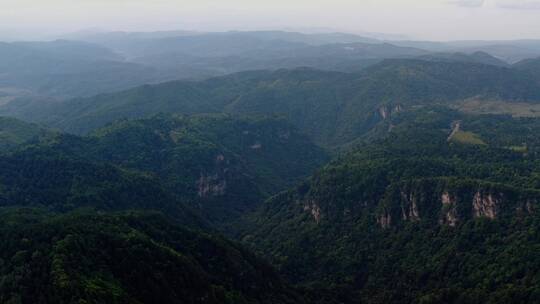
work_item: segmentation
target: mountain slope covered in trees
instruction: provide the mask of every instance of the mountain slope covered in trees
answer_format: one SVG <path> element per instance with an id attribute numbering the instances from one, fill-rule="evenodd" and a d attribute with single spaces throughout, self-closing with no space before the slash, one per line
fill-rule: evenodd
<path id="1" fill-rule="evenodd" d="M 23 119 L 42 122 L 69 132 L 84 134 L 119 118 L 140 118 L 162 112 L 190 114 L 194 113 L 223 112 L 246 115 L 278 115 L 284 117 L 318 143 L 325 146 L 334 146 L 344 144 L 354 140 L 372 128 L 379 122 L 404 109 L 424 104 L 440 104 L 451 105 L 456 102 L 472 98 L 483 100 L 501 100 L 507 102 L 540 102 L 540 81 L 534 74 L 517 69 L 475 63 L 396 59 L 385 61 L 356 74 L 320 71 L 308 69 L 284 70 L 273 72 L 248 72 L 197 82 L 174 82 L 151 86 L 146 86 L 123 92 L 50 104 L 38 104 L 27 111 L 18 111 L 16 103 L 4 108 L 1 113 L 16 116 Z"/>
<path id="2" fill-rule="evenodd" d="M 0 173 L 0 195 L 4 204 L 29 205 L 44 205 L 56 209 L 66 209 L 88 206 L 109 209 L 128 209 L 137 208 L 154 209 L 181 214 L 185 206 L 200 210 L 207 219 L 219 223 L 236 218 L 245 211 L 251 210 L 267 197 L 292 185 L 309 174 L 328 159 L 327 154 L 283 120 L 269 119 L 241 119 L 220 115 L 203 115 L 199 116 L 159 116 L 145 120 L 121 121 L 99 130 L 87 137 L 58 134 L 40 141 L 20 146 L 12 152 L 0 157 L 3 169 Z"/>
<path id="3" fill-rule="evenodd" d="M 358 299 L 373 303 L 397 303 L 410 302 L 433 303 L 503 303 L 507 301 L 530 302 L 538 296 L 540 275 L 538 269 L 540 261 L 534 253 L 538 248 L 538 215 L 540 188 L 537 132 L 540 127 L 538 119 L 515 119 L 505 116 L 468 116 L 447 110 L 430 108 L 398 115 L 382 129 L 387 135 L 332 162 L 296 188 L 273 197 L 255 213 L 250 216 L 251 223 L 239 234 L 244 242 L 269 258 L 290 279 L 297 283 L 313 286 L 333 286 L 350 297 L 349 302 Z M 464 140 L 473 137 L 482 141 Z"/>
<path id="4" fill-rule="evenodd" d="M 99 93 L 116 91 L 129 88 L 147 83 L 154 83 L 174 79 L 163 76 L 156 69 L 124 61 L 119 55 L 110 50 L 97 45 L 86 43 L 70 41 L 53 41 L 51 42 L 20 42 L 6 43 L 0 42 L 0 68 L 3 72 L 0 76 L 0 91 L 7 89 L 15 89 L 26 92 L 21 95 L 42 96 L 52 96 L 62 98 L 80 96 L 91 96 Z"/>
<path id="5" fill-rule="evenodd" d="M 27 142 L 39 140 L 53 135 L 53 132 L 34 124 L 30 124 L 16 119 L 5 117 L 0 117 L 0 154 Z"/>
<path id="6" fill-rule="evenodd" d="M 111 60 L 123 71 L 126 64 L 136 66 L 135 75 L 104 72 L 130 85 L 155 74 L 144 74 L 147 65 L 191 74 L 185 63 L 197 63 L 195 71 L 217 75 L 256 66 L 273 71 L 254 71 L 195 81 L 175 81 L 89 97 L 64 100 L 4 98 L 0 81 L 0 114 L 18 117 L 41 125 L 0 117 L 0 239 L 0 302 L 5 303 L 319 303 L 533 303 L 540 297 L 539 218 L 540 188 L 540 121 L 537 111 L 540 101 L 540 77 L 537 60 L 530 59 L 511 65 L 485 53 L 456 53 L 448 44 L 403 42 L 403 48 L 351 35 L 301 35 L 283 32 L 217 33 L 117 33 L 93 38 L 108 47 L 133 51 L 119 54 L 94 45 L 64 41 L 0 45 L 6 56 L 0 65 L 14 73 L 55 83 L 55 75 L 70 78 L 49 86 L 26 89 L 78 95 L 105 89 L 65 71 L 100 70 L 103 62 Z M 20 56 L 46 72 L 44 77 L 5 58 Z M 344 72 L 309 69 L 275 70 L 281 65 L 296 66 L 300 63 Z M 441 46 L 435 54 L 411 46 Z M 106 77 L 98 79 L 112 89 L 120 83 Z M 468 48 L 477 44 L 456 43 L 455 47 Z M 219 234 L 236 239 L 235 244 Z"/>
<path id="7" fill-rule="evenodd" d="M 173 116 L 164 115 L 144 120 L 119 121 L 84 137 L 49 132 L 32 125 L 7 118 L 10 128 L 3 128 L 8 138 L 23 134 L 9 148 L 0 153 L 0 232 L 2 239 L 0 301 L 7 303 L 51 303 L 93 302 L 106 303 L 152 303 L 156 301 L 173 303 L 308 303 L 308 291 L 293 288 L 270 266 L 241 247 L 219 236 L 216 228 L 225 229 L 243 213 L 254 208 L 269 195 L 288 187 L 326 161 L 328 155 L 283 120 L 259 118 L 238 119 L 223 115 Z"/>
<path id="8" fill-rule="evenodd" d="M 0 293 L 0 302 L 6 303 L 211 303 L 304 303 L 298 292 L 286 285 L 272 268 L 258 258 L 237 245 L 219 237 L 177 226 L 158 214 L 138 213 L 102 214 L 82 212 L 57 215 L 33 209 L 0 209 L 0 234 L 2 238 L 0 258 L 2 259 Z"/>

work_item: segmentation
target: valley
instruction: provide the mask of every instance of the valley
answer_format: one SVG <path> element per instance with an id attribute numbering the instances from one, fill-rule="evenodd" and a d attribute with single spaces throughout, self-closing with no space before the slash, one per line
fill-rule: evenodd
<path id="1" fill-rule="evenodd" d="M 465 303 L 535 303 L 540 296 L 540 115 L 540 66 L 534 56 L 540 49 L 535 41 L 452 42 L 386 41 L 340 33 L 312 34 L 278 31 L 198 33 L 179 32 L 71 34 L 58 41 L 0 43 L 0 49 L 0 233 L 0 303 L 236 303 L 246 304 Z"/>

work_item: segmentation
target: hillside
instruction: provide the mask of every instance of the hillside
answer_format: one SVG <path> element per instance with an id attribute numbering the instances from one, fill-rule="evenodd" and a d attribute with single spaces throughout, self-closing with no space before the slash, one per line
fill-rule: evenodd
<path id="1" fill-rule="evenodd" d="M 68 37 L 75 40 L 80 40 L 102 45 L 133 58 L 172 53 L 180 53 L 186 55 L 194 55 L 200 57 L 212 57 L 237 55 L 247 52 L 252 52 L 256 50 L 280 50 L 287 49 L 292 50 L 299 47 L 312 46 L 339 43 L 379 43 L 378 40 L 345 33 L 328 33 L 308 34 L 286 31 L 240 31 L 218 32 L 148 32 L 144 33 L 130 32 L 108 32 L 74 36 Z"/>
<path id="2" fill-rule="evenodd" d="M 123 61 L 121 57 L 108 49 L 99 46 L 86 43 L 69 41 L 53 41 L 51 42 L 22 42 L 6 43 L 0 42 L 0 67 L 2 71 L 0 78 L 0 91 L 10 92 L 15 89 L 27 92 L 22 96 L 51 96 L 59 98 L 82 96 L 91 96 L 99 93 L 117 91 L 148 83 L 152 83 L 174 79 L 166 77 L 153 68 Z"/>
<path id="3" fill-rule="evenodd" d="M 504 67 L 508 67 L 510 65 L 504 61 L 493 56 L 485 52 L 478 51 L 470 54 L 464 53 L 435 53 L 418 57 L 418 59 L 433 61 L 459 62 L 465 62 L 482 64 L 498 66 Z"/>
<path id="4" fill-rule="evenodd" d="M 15 152 L 0 158 L 4 170 L 0 173 L 0 199 L 4 204 L 27 205 L 43 205 L 59 210 L 89 206 L 112 210 L 141 208 L 168 211 L 172 217 L 183 216 L 184 209 L 198 209 L 204 218 L 218 225 L 223 225 L 256 206 L 267 197 L 291 186 L 311 173 L 328 159 L 327 154 L 283 120 L 269 119 L 236 119 L 223 115 L 203 116 L 159 116 L 145 120 L 121 121 L 103 128 L 88 137 L 81 137 L 59 134 L 35 144 L 21 147 Z"/>
<path id="5" fill-rule="evenodd" d="M 237 245 L 218 237 L 187 229 L 173 224 L 158 214 L 129 213 L 117 214 L 76 213 L 57 215 L 30 209 L 2 209 L 0 213 L 0 235 L 3 241 L 0 245 L 2 259 L 0 297 L 1 303 L 215 303 L 304 303 L 298 293 L 286 285 L 268 265 Z"/>
<path id="6" fill-rule="evenodd" d="M 101 303 L 151 303 L 156 300 L 175 303 L 313 303 L 311 290 L 291 288 L 273 268 L 241 247 L 217 235 L 217 228 L 225 231 L 246 212 L 252 210 L 270 195 L 289 187 L 327 161 L 327 154 L 283 120 L 264 118 L 234 118 L 224 115 L 176 116 L 163 115 L 144 120 L 122 121 L 106 126 L 86 138 L 54 132 L 38 140 L 21 141 L 0 156 L 0 233 L 2 237 L 0 303 L 64 303 L 94 301 Z M 12 133 L 24 135 L 38 127 L 9 119 Z M 331 299 L 319 303 L 336 303 Z"/>
<path id="7" fill-rule="evenodd" d="M 281 45 L 284 41 L 268 41 L 264 40 L 254 47 L 241 47 L 242 43 L 235 44 L 236 53 L 215 55 L 191 51 L 189 46 L 179 45 L 177 50 L 172 50 L 135 58 L 133 62 L 163 69 L 171 69 L 184 70 L 196 67 L 207 70 L 207 75 L 219 75 L 251 70 L 273 70 L 289 68 L 307 67 L 332 71 L 355 72 L 389 58 L 408 58 L 428 54 L 428 52 L 420 49 L 401 47 L 386 43 L 333 43 L 320 45 L 306 44 L 294 44 L 289 46 L 275 47 L 276 44 Z M 267 48 L 266 43 L 273 46 Z M 218 40 L 222 46 L 225 43 Z M 222 47 L 216 49 L 223 51 Z"/>
<path id="8" fill-rule="evenodd" d="M 49 136 L 52 136 L 52 132 L 38 126 L 38 125 L 26 123 L 16 119 L 4 117 L 0 117 L 0 154 L 12 149 L 20 145 Z"/>
<path id="9" fill-rule="evenodd" d="M 111 164 L 95 162 L 84 160 L 79 156 L 70 156 L 60 149 L 44 149 L 37 146 L 33 146 L 24 150 L 0 157 L 0 162 L 2 169 L 0 173 L 0 207 L 18 206 L 41 207 L 60 212 L 65 212 L 82 208 L 110 211 L 142 209 L 162 211 L 181 223 L 196 226 L 206 226 L 205 222 L 194 210 L 191 206 L 180 201 L 176 197 L 166 190 L 158 179 L 147 174 L 125 170 Z"/>
<path id="10" fill-rule="evenodd" d="M 535 75 L 540 75 L 540 58 L 531 58 L 533 59 L 529 59 L 523 60 L 514 64 L 513 67 L 517 69 L 531 73 Z"/>
<path id="11" fill-rule="evenodd" d="M 302 69 L 289 70 L 248 72 L 196 82 L 181 81 L 141 87 L 123 92 L 57 103 L 43 103 L 28 108 L 22 100 L 19 109 L 16 102 L 0 109 L 0 114 L 11 115 L 28 120 L 42 122 L 69 132 L 84 134 L 118 119 L 147 117 L 161 112 L 190 114 L 197 113 L 225 113 L 248 115 L 278 115 L 285 118 L 320 145 L 333 147 L 353 141 L 370 130 L 379 122 L 388 118 L 397 112 L 423 104 L 443 104 L 451 106 L 457 102 L 472 98 L 483 100 L 502 100 L 506 102 L 524 102 L 535 103 L 540 101 L 540 83 L 535 75 L 516 69 L 475 63 L 396 59 L 384 61 L 355 74 Z"/>
<path id="12" fill-rule="evenodd" d="M 539 227 L 537 208 L 540 197 L 540 165 L 538 161 L 539 143 L 535 135 L 540 127 L 537 119 L 515 119 L 505 116 L 468 116 L 448 110 L 428 108 L 398 115 L 379 129 L 387 135 L 333 161 L 297 187 L 273 197 L 255 213 L 249 216 L 251 224 L 241 228 L 239 235 L 243 242 L 267 257 L 293 282 L 315 286 L 334 286 L 350 297 L 374 303 L 424 302 L 429 303 L 473 303 L 478 302 L 501 303 L 508 301 L 529 302 L 538 295 L 540 260 L 534 255 L 539 239 L 533 231 Z M 462 132 L 469 132 L 486 143 L 480 146 L 474 142 L 454 141 L 449 135 L 458 120 Z"/>
<path id="13" fill-rule="evenodd" d="M 308 67 L 337 70 L 356 71 L 387 58 L 400 58 L 422 55 L 428 52 L 419 49 L 400 47 L 355 35 L 335 33 L 310 35 L 292 32 L 268 31 L 249 32 L 203 33 L 178 32 L 142 33 L 96 33 L 92 35 L 67 35 L 70 40 L 10 42 L 0 42 L 0 92 L 15 97 L 49 98 L 62 99 L 88 96 L 127 89 L 146 84 L 150 84 L 179 79 L 204 79 L 248 70 Z"/>

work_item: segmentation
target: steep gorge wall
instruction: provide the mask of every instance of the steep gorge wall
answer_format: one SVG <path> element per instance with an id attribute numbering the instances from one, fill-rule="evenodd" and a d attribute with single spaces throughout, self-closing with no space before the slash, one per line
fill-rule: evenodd
<path id="1" fill-rule="evenodd" d="M 471 219 L 484 218 L 494 220 L 500 217 L 534 213 L 537 208 L 540 197 L 540 192 L 531 190 L 522 190 L 502 185 L 472 180 L 461 181 L 441 178 L 435 179 L 415 180 L 392 186 L 385 195 L 379 206 L 379 211 L 377 215 L 377 221 L 381 227 L 388 228 L 397 223 L 423 220 L 452 227 Z"/>

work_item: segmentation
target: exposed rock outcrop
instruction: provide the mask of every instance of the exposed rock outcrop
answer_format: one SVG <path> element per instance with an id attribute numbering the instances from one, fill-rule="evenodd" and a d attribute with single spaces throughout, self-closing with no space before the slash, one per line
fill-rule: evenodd
<path id="1" fill-rule="evenodd" d="M 379 207 L 378 212 L 373 216 L 379 226 L 384 229 L 406 223 L 412 223 L 421 221 L 450 227 L 454 227 L 471 220 L 482 218 L 494 220 L 509 216 L 515 216 L 524 217 L 537 212 L 540 199 L 540 191 L 521 189 L 500 184 L 471 180 L 457 180 L 433 178 L 435 179 L 421 179 L 404 182 L 388 187 L 383 197 L 376 203 Z"/>
<path id="2" fill-rule="evenodd" d="M 448 226 L 455 227 L 459 220 L 457 210 L 457 199 L 452 195 L 446 191 L 441 194 L 442 210 L 442 218 L 440 221 L 440 223 Z"/>
<path id="3" fill-rule="evenodd" d="M 308 200 L 308 201 L 304 203 L 304 211 L 305 211 L 309 212 L 316 222 L 317 224 L 320 223 L 321 219 L 321 210 L 320 206 L 316 201 L 312 200 Z"/>
<path id="4" fill-rule="evenodd" d="M 451 131 L 447 139 L 448 142 L 450 142 L 454 136 L 454 135 L 460 131 L 461 127 L 461 121 L 453 121 L 451 125 Z"/>
<path id="5" fill-rule="evenodd" d="M 474 217 L 486 217 L 491 219 L 495 219 L 498 215 L 500 204 L 502 200 L 503 194 L 501 193 L 496 194 L 490 193 L 486 193 L 480 190 L 475 193 L 473 200 L 473 211 Z"/>
<path id="6" fill-rule="evenodd" d="M 378 112 L 382 119 L 385 120 L 389 118 L 394 114 L 401 112 L 403 109 L 403 107 L 399 104 L 395 105 L 387 105 L 381 106 L 378 110 Z"/>
<path id="7" fill-rule="evenodd" d="M 216 156 L 216 163 L 219 163 L 217 164 L 224 162 L 225 160 L 225 156 L 222 154 L 220 154 Z"/>
<path id="8" fill-rule="evenodd" d="M 392 218 L 390 214 L 385 210 L 386 211 L 377 218 L 377 223 L 382 227 L 380 228 L 386 229 L 390 227 L 392 223 Z"/>
<path id="9" fill-rule="evenodd" d="M 420 216 L 419 212 L 417 199 L 416 195 L 413 194 L 415 193 L 408 193 L 408 194 L 402 191 L 400 194 L 401 194 L 402 204 L 401 209 L 402 207 L 402 216 L 403 220 L 408 220 L 415 221 L 420 220 Z"/>
<path id="10" fill-rule="evenodd" d="M 206 198 L 214 196 L 221 196 L 226 193 L 227 185 L 225 178 L 220 177 L 219 174 L 207 175 L 201 173 L 200 177 L 198 181 L 198 196 L 201 198 Z"/>

